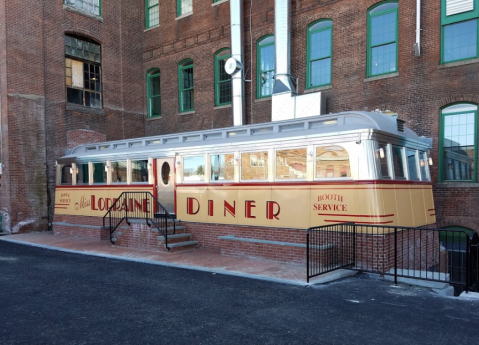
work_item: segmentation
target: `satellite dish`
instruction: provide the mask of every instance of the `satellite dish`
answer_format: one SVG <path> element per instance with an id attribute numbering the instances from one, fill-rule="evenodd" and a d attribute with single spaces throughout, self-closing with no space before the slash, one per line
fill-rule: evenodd
<path id="1" fill-rule="evenodd" d="M 243 67 L 241 63 L 232 57 L 228 59 L 225 64 L 225 72 L 230 75 L 231 75 L 242 69 Z"/>

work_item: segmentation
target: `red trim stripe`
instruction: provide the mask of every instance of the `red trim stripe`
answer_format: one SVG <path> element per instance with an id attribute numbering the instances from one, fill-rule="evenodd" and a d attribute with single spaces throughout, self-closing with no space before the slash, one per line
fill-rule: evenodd
<path id="1" fill-rule="evenodd" d="M 361 222 L 361 224 L 386 224 L 393 223 L 393 221 L 387 221 L 383 222 Z M 323 220 L 326 222 L 340 223 L 344 223 L 344 220 Z"/>
<path id="2" fill-rule="evenodd" d="M 318 213 L 319 216 L 336 216 L 353 217 L 367 217 L 372 218 L 389 217 L 393 217 L 394 215 L 395 214 L 381 215 L 353 215 L 335 214 L 326 214 Z"/>
<path id="3" fill-rule="evenodd" d="M 436 209 L 429 209 L 426 211 L 434 211 Z"/>
<path id="4" fill-rule="evenodd" d="M 435 214 L 431 214 L 428 216 L 435 216 Z"/>

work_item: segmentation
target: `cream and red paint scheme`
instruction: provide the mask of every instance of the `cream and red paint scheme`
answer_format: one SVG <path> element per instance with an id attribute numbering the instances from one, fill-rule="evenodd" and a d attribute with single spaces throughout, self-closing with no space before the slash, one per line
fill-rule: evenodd
<path id="1" fill-rule="evenodd" d="M 190 222 L 301 229 L 341 222 L 350 222 L 417 227 L 435 223 L 434 205 L 429 170 L 425 166 L 427 147 L 414 132 L 396 125 L 396 119 L 377 113 L 349 112 L 312 118 L 183 134 L 126 140 L 80 146 L 69 155 L 59 159 L 58 173 L 69 164 L 87 164 L 124 160 L 130 165 L 132 160 L 148 160 L 149 171 L 147 183 L 130 183 L 112 184 L 110 176 L 106 184 L 95 184 L 90 175 L 90 183 L 85 185 L 61 185 L 59 178 L 55 196 L 55 215 L 104 216 L 109 206 L 124 191 L 147 191 L 152 193 L 183 221 Z M 187 181 L 183 175 L 184 158 L 190 156 L 204 157 L 204 172 L 211 171 L 211 156 L 220 154 L 235 157 L 233 181 L 213 181 L 212 174 L 204 174 L 202 181 Z M 349 155 L 348 176 L 344 178 L 324 178 L 319 172 L 313 153 L 326 145 L 343 148 Z M 308 157 L 303 157 L 304 179 L 284 180 L 283 175 L 276 175 L 277 151 L 293 150 L 308 151 Z M 241 160 L 241 154 L 246 152 L 263 152 L 267 158 L 261 164 L 265 174 L 265 180 L 251 180 L 241 175 L 241 165 L 249 160 Z M 392 151 L 393 147 L 402 149 L 404 177 L 396 178 Z M 382 146 L 387 152 L 388 178 L 384 178 L 378 152 Z M 415 163 L 414 171 L 407 173 L 411 157 Z M 132 206 L 143 207 L 140 199 Z M 302 163 L 294 162 L 294 170 Z"/>

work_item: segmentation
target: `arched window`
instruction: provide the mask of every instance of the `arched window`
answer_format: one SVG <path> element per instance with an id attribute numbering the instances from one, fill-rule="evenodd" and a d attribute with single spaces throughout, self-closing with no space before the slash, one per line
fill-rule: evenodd
<path id="1" fill-rule="evenodd" d="M 464 181 L 475 182 L 477 179 L 477 144 L 478 140 L 477 127 L 478 106 L 474 104 L 464 103 L 460 103 L 445 107 L 441 111 L 439 157 L 440 180 L 445 181 Z"/>
<path id="2" fill-rule="evenodd" d="M 161 104 L 160 81 L 160 69 L 151 69 L 147 74 L 147 86 L 148 108 L 148 117 L 153 117 L 161 115 Z"/>
<path id="3" fill-rule="evenodd" d="M 349 154 L 343 147 L 339 146 L 328 146 L 324 147 L 316 147 L 316 169 L 315 178 L 344 178 L 351 177 L 350 168 Z"/>
<path id="4" fill-rule="evenodd" d="M 101 67 L 101 52 L 100 45 L 93 41 L 87 38 L 79 37 L 72 35 L 67 35 L 65 38 L 65 62 L 66 76 L 67 102 L 94 108 L 101 108 L 102 104 Z"/>
<path id="5" fill-rule="evenodd" d="M 332 74 L 332 20 L 320 20 L 309 25 L 307 29 L 307 64 L 306 89 L 331 84 Z"/>
<path id="6" fill-rule="evenodd" d="M 179 111 L 181 112 L 194 111 L 194 84 L 193 65 L 193 61 L 189 59 L 183 61 L 178 65 L 179 75 Z"/>
<path id="7" fill-rule="evenodd" d="M 226 61 L 231 55 L 229 48 L 224 48 L 215 53 L 215 105 L 217 106 L 231 104 L 232 98 L 231 76 L 225 72 L 225 65 Z"/>
<path id="8" fill-rule="evenodd" d="M 101 15 L 101 0 L 64 0 L 63 3 L 68 6 L 76 8 L 82 11 L 90 13 L 99 16 Z"/>
<path id="9" fill-rule="evenodd" d="M 386 1 L 372 7 L 368 12 L 367 60 L 368 60 L 367 71 L 367 77 L 397 72 L 398 40 L 398 3 L 395 1 Z"/>
<path id="10" fill-rule="evenodd" d="M 447 0 L 442 0 L 441 13 L 442 37 L 441 62 L 446 63 L 450 62 L 476 58 L 479 56 L 478 46 L 479 4 L 479 0 L 465 0 L 461 1 Z"/>
<path id="11" fill-rule="evenodd" d="M 145 0 L 146 14 L 145 16 L 146 20 L 146 29 L 151 28 L 159 25 L 159 0 Z"/>
<path id="12" fill-rule="evenodd" d="M 272 95 L 274 81 L 273 79 L 275 67 L 275 46 L 274 35 L 264 37 L 257 42 L 257 98 L 262 98 L 267 97 Z"/>

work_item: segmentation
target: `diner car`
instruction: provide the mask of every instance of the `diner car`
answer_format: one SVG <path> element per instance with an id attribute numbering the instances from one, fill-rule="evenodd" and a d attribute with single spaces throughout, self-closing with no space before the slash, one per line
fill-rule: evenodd
<path id="1" fill-rule="evenodd" d="M 286 229 L 305 229 L 309 227 L 344 222 L 394 225 L 418 227 L 435 223 L 434 207 L 427 152 L 429 148 L 428 143 L 406 127 L 401 119 L 380 113 L 349 111 L 335 114 L 235 127 L 80 145 L 58 160 L 54 229 L 64 229 L 65 224 L 91 224 L 100 221 L 110 208 L 119 208 L 114 203 L 122 192 L 130 191 L 151 193 L 168 212 L 181 220 L 186 227 L 197 234 L 200 244 L 216 248 L 217 244 L 207 235 L 208 231 L 221 236 L 263 232 L 267 229 L 282 229 L 268 235 L 270 239 Z M 141 200 L 131 204 L 125 203 L 122 208 L 148 208 Z M 79 226 L 77 232 L 83 232 L 84 228 Z"/>

